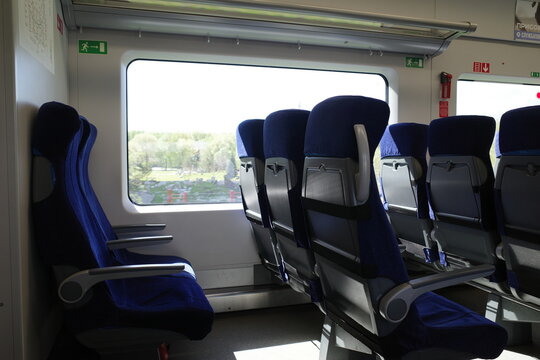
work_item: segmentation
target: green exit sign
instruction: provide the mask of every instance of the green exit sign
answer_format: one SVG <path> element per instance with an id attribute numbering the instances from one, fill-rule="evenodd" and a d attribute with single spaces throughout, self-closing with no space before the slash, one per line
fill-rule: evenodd
<path id="1" fill-rule="evenodd" d="M 107 43 L 108 42 L 104 41 L 79 40 L 79 53 L 92 54 L 107 54 Z"/>
<path id="2" fill-rule="evenodd" d="M 531 72 L 531 77 L 536 78 L 540 78 L 540 72 Z"/>
<path id="3" fill-rule="evenodd" d="M 406 57 L 405 60 L 405 66 L 408 68 L 424 68 L 424 59 L 421 57 Z"/>

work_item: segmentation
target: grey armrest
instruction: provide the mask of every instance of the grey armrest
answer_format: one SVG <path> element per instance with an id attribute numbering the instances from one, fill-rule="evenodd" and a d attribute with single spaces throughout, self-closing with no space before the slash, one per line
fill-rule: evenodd
<path id="1" fill-rule="evenodd" d="M 494 265 L 480 265 L 474 267 L 456 270 L 432 275 L 412 280 L 406 283 L 401 284 L 393 288 L 383 296 L 379 303 L 379 312 L 388 321 L 395 323 L 401 322 L 406 316 L 409 310 L 411 303 L 422 294 L 438 289 L 458 284 L 478 278 L 489 276 L 495 271 Z"/>
<path id="2" fill-rule="evenodd" d="M 140 247 L 158 245 L 164 244 L 172 241 L 173 238 L 170 234 L 165 236 L 156 236 L 140 237 L 124 238 L 113 240 L 107 241 L 107 245 L 110 250 L 123 249 L 125 248 Z"/>
<path id="3" fill-rule="evenodd" d="M 353 128 L 355 133 L 355 137 L 357 142 L 358 162 L 359 169 L 357 174 L 355 174 L 356 190 L 355 188 L 357 202 L 361 205 L 365 203 L 368 200 L 370 192 L 370 177 L 371 159 L 367 134 L 365 127 L 361 124 L 356 124 Z"/>
<path id="4" fill-rule="evenodd" d="M 125 225 L 113 226 L 113 229 L 115 233 L 120 234 L 127 233 L 131 233 L 153 231 L 161 231 L 165 229 L 166 225 L 167 224 L 133 224 L 131 225 Z"/>
<path id="5" fill-rule="evenodd" d="M 80 271 L 66 278 L 60 285 L 58 289 L 58 294 L 61 300 L 67 303 L 72 304 L 80 301 L 91 287 L 100 282 L 108 280 L 123 279 L 152 276 L 176 274 L 184 270 L 185 266 L 182 264 L 145 264 L 143 265 L 131 265 L 107 267 L 103 268 L 98 268 Z"/>

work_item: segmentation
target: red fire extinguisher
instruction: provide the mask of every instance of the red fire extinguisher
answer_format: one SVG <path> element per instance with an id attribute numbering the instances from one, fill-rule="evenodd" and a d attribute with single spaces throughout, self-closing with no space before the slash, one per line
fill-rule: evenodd
<path id="1" fill-rule="evenodd" d="M 452 75 L 448 73 L 444 72 L 441 72 L 440 76 L 441 90 L 441 99 L 449 99 L 451 96 L 451 85 Z"/>
<path id="2" fill-rule="evenodd" d="M 451 98 L 451 89 L 452 75 L 445 72 L 441 72 L 440 76 L 441 90 L 441 95 L 439 103 L 439 117 L 447 117 L 449 114 L 449 102 L 447 99 Z"/>

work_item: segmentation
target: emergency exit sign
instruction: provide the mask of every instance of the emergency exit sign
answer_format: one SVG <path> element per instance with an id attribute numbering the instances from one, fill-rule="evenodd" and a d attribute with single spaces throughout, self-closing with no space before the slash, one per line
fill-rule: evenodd
<path id="1" fill-rule="evenodd" d="M 540 78 L 540 72 L 531 72 L 531 77 L 536 78 Z"/>
<path id="2" fill-rule="evenodd" d="M 107 54 L 107 43 L 108 42 L 104 41 L 79 40 L 79 53 L 92 54 Z"/>
<path id="3" fill-rule="evenodd" d="M 409 68 L 424 68 L 424 59 L 421 57 L 406 57 L 405 62 L 406 67 Z"/>

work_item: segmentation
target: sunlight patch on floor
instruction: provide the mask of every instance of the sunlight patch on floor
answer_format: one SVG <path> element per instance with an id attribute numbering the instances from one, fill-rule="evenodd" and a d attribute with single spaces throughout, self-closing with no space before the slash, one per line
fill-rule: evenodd
<path id="1" fill-rule="evenodd" d="M 234 354 L 237 360 L 273 360 L 277 359 L 284 360 L 296 360 L 300 359 L 305 360 L 318 360 L 319 356 L 319 352 L 320 342 L 316 340 L 312 341 L 309 341 L 291 344 L 268 347 L 234 352 Z"/>
<path id="2" fill-rule="evenodd" d="M 536 357 L 515 352 L 508 350 L 504 350 L 503 353 L 495 360 L 538 360 L 538 358 Z"/>
<path id="3" fill-rule="evenodd" d="M 316 340 L 290 344 L 238 351 L 234 352 L 235 360 L 273 360 L 277 359 L 284 360 L 318 360 L 319 356 L 320 342 Z M 503 353 L 495 360 L 539 360 L 539 358 L 534 356 L 524 354 L 508 350 L 504 350 Z"/>

